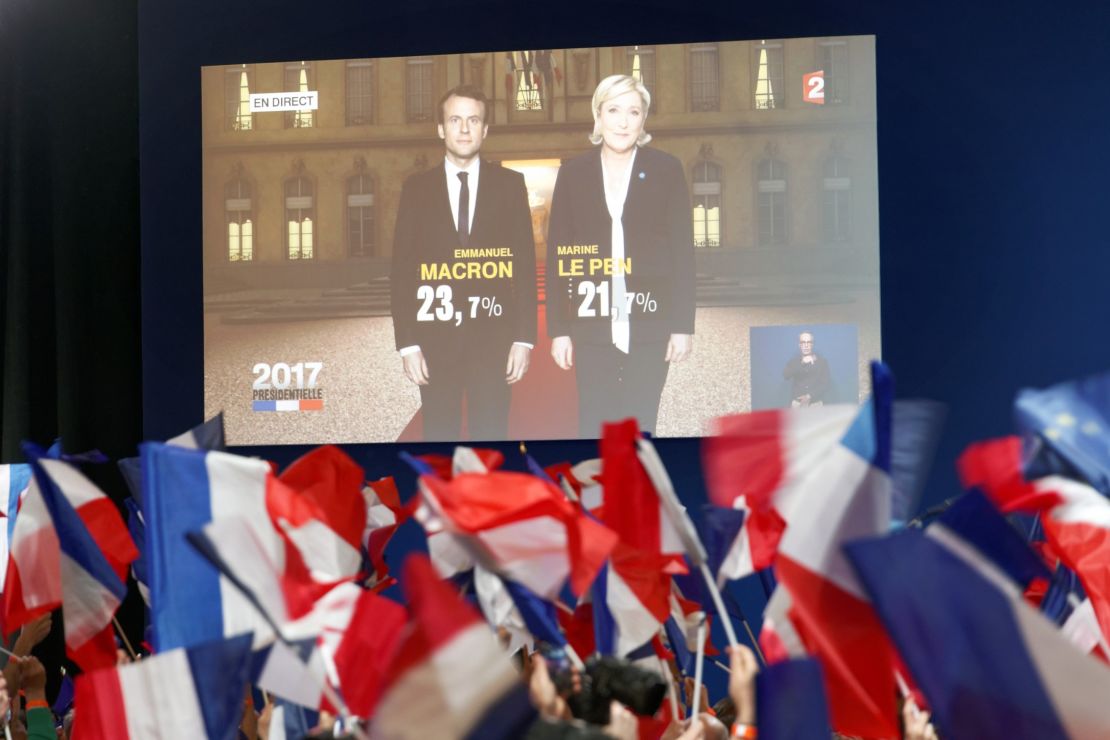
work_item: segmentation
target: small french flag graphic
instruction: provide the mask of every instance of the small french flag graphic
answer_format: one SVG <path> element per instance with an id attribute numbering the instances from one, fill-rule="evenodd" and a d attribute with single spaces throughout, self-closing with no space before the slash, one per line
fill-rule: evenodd
<path id="1" fill-rule="evenodd" d="M 279 412 L 288 411 L 319 411 L 324 409 L 324 399 L 302 399 L 300 400 L 256 400 L 252 402 L 252 410 L 256 412 L 275 411 Z"/>

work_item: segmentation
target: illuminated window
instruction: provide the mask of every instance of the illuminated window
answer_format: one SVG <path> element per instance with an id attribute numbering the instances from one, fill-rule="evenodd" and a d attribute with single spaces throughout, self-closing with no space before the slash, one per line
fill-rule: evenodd
<path id="1" fill-rule="evenodd" d="M 435 120 L 432 84 L 433 70 L 433 61 L 430 57 L 408 58 L 406 69 L 406 113 L 408 122 L 427 122 Z"/>
<path id="2" fill-rule="evenodd" d="M 284 186 L 287 253 L 290 260 L 305 260 L 314 258 L 314 207 L 313 186 L 311 180 L 304 176 L 299 176 L 286 181 Z"/>
<path id="3" fill-rule="evenodd" d="M 721 167 L 706 160 L 695 165 L 693 173 L 693 209 L 694 243 L 696 247 L 721 247 Z"/>
<path id="4" fill-rule="evenodd" d="M 770 110 L 784 107 L 785 100 L 783 47 L 781 43 L 763 41 L 754 45 L 754 66 L 756 73 L 754 88 L 754 105 L 757 110 Z"/>
<path id="5" fill-rule="evenodd" d="M 826 160 L 824 169 L 823 188 L 824 203 L 823 214 L 825 240 L 829 243 L 842 243 L 850 240 L 852 227 L 851 210 L 852 185 L 847 161 L 839 155 L 833 155 Z"/>
<path id="6" fill-rule="evenodd" d="M 312 77 L 312 70 L 311 65 L 305 62 L 285 65 L 284 78 L 284 91 L 305 93 L 311 91 Z M 314 111 L 310 110 L 285 111 L 285 128 L 308 128 L 314 126 Z"/>
<path id="7" fill-rule="evenodd" d="M 543 109 L 542 86 L 542 75 L 538 63 L 538 51 L 516 51 L 509 54 L 513 70 L 515 111 L 531 111 Z"/>
<path id="8" fill-rule="evenodd" d="M 346 71 L 346 122 L 347 126 L 360 125 L 366 125 L 372 123 L 373 105 L 373 60 L 354 60 L 347 62 Z"/>
<path id="9" fill-rule="evenodd" d="M 787 242 L 786 230 L 787 190 L 786 168 L 783 162 L 774 158 L 766 158 L 757 164 L 758 230 L 759 245 L 781 245 Z"/>
<path id="10" fill-rule="evenodd" d="M 374 190 L 372 178 L 364 173 L 348 178 L 347 197 L 348 243 L 350 255 L 360 257 L 371 256 L 375 254 L 374 203 Z"/>
<path id="11" fill-rule="evenodd" d="M 698 44 L 690 47 L 689 59 L 690 63 L 690 89 L 691 111 L 715 111 L 720 109 L 718 52 L 717 44 Z"/>
<path id="12" fill-rule="evenodd" d="M 232 130 L 250 130 L 253 126 L 253 117 L 249 106 L 250 83 L 250 70 L 245 64 L 233 67 L 227 68 L 225 72 L 225 107 L 227 126 Z"/>
<path id="13" fill-rule="evenodd" d="M 225 189 L 225 208 L 227 228 L 227 259 L 232 262 L 249 261 L 253 260 L 253 218 L 251 190 L 249 183 L 240 177 L 228 183 Z"/>
<path id="14" fill-rule="evenodd" d="M 848 63 L 847 56 L 848 48 L 846 40 L 823 40 L 818 42 L 817 51 L 817 68 L 824 71 L 824 101 L 826 105 L 833 104 L 842 104 L 847 102 L 848 84 Z"/>
<path id="15" fill-rule="evenodd" d="M 628 74 L 642 82 L 652 96 L 653 106 L 656 96 L 655 85 L 656 81 L 655 48 L 651 46 L 631 46 L 626 49 Z"/>

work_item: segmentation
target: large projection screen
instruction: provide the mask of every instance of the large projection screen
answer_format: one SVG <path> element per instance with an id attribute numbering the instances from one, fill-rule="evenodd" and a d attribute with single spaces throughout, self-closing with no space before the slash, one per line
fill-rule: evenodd
<path id="1" fill-rule="evenodd" d="M 853 36 L 471 53 L 431 56 L 235 63 L 201 69 L 203 187 L 204 415 L 223 411 L 229 445 L 491 440 L 464 424 L 456 436 L 425 432 L 420 389 L 403 373 L 396 319 L 441 333 L 418 335 L 427 347 L 439 335 L 451 337 L 451 354 L 430 363 L 431 382 L 461 372 L 487 354 L 503 366 L 514 337 L 504 324 L 535 325 L 528 372 L 511 387 L 503 440 L 571 439 L 591 436 L 578 425 L 578 397 L 595 380 L 580 365 L 564 371 L 552 360 L 549 327 L 590 317 L 606 323 L 617 273 L 625 272 L 624 299 L 633 333 L 678 311 L 687 299 L 693 314 L 692 354 L 668 367 L 653 431 L 657 437 L 701 437 L 714 416 L 799 403 L 796 367 L 821 369 L 811 403 L 858 402 L 869 393 L 867 361 L 881 355 L 874 37 Z M 614 260 L 600 238 L 550 242 L 553 207 L 583 198 L 580 181 L 566 178 L 558 199 L 555 188 L 563 166 L 595 156 L 591 99 L 599 82 L 613 74 L 632 74 L 652 95 L 644 127 L 652 137 L 631 168 L 628 201 L 663 177 L 660 163 L 675 163 L 684 187 L 686 244 L 673 244 L 674 269 L 662 269 L 637 249 L 636 234 L 654 234 L 676 220 L 647 208 L 622 228 L 631 235 L 624 260 Z M 444 146 L 438 126 L 440 96 L 461 84 L 475 86 L 489 99 L 481 167 L 504 167 L 523 176 L 523 194 L 495 201 L 479 185 L 472 243 L 440 245 L 413 258 L 411 241 L 397 236 L 403 210 L 424 234 L 435 220 L 452 224 L 448 198 L 423 194 L 417 219 L 400 203 L 406 185 L 438 169 L 444 182 Z M 512 220 L 530 223 L 529 254 L 498 236 L 478 238 L 480 231 Z M 462 417 L 469 420 L 479 404 L 467 395 Z"/>

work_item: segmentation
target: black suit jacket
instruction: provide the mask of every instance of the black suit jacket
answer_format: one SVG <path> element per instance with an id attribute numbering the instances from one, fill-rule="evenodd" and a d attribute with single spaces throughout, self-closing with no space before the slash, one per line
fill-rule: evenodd
<path id="1" fill-rule="evenodd" d="M 695 298 L 695 266 L 691 207 L 683 167 L 675 157 L 651 148 L 638 149 L 622 215 L 626 259 L 631 258 L 631 270 L 626 276 L 626 291 L 643 294 L 643 301 L 633 306 L 630 321 L 631 342 L 665 341 L 671 333 L 694 334 Z M 591 344 L 611 343 L 611 317 L 600 315 L 598 297 L 585 307 L 599 314 L 592 318 L 581 316 L 585 296 L 578 291 L 582 281 L 600 282 L 612 280 L 610 275 L 589 273 L 589 255 L 565 254 L 567 246 L 597 246 L 597 258 L 612 258 L 611 221 L 606 205 L 599 148 L 564 163 L 559 172 L 554 191 L 547 244 L 546 294 L 548 335 L 554 337 L 566 335 Z"/>
<path id="2" fill-rule="evenodd" d="M 450 207 L 444 163 L 408 178 L 403 187 L 394 235 L 391 277 L 391 305 L 397 349 L 414 345 L 444 344 L 460 338 L 472 346 L 490 348 L 501 343 L 506 353 L 513 341 L 536 343 L 536 287 L 535 250 L 531 218 L 523 174 L 483 161 L 479 173 L 474 217 L 468 246 L 463 247 L 459 242 Z M 452 320 L 418 321 L 422 307 L 427 317 L 443 306 L 438 298 L 429 304 L 417 294 L 422 286 L 450 286 L 452 309 L 464 314 L 460 326 Z M 503 272 L 501 277 L 464 278 L 431 276 L 421 270 L 439 272 L 445 264 L 450 271 L 471 264 L 493 263 L 493 269 Z M 477 317 L 472 318 L 470 297 L 492 298 L 502 307 L 500 316 L 489 317 L 489 310 L 478 306 Z M 511 257 L 460 258 L 455 250 L 510 249 Z M 512 278 L 502 275 L 507 265 Z"/>

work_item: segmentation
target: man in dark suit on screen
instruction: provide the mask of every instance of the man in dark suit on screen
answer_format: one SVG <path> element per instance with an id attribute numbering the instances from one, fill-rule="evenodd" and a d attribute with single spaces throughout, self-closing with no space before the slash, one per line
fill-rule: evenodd
<path id="1" fill-rule="evenodd" d="M 397 218 L 392 258 L 391 303 L 396 343 L 406 377 L 420 387 L 425 441 L 447 441 L 460 439 L 464 396 L 466 401 L 468 436 L 474 440 L 505 440 L 512 385 L 525 376 L 536 336 L 536 276 L 533 231 L 523 175 L 480 159 L 479 153 L 488 131 L 489 102 L 479 88 L 460 85 L 440 100 L 438 134 L 445 144 L 445 160 L 428 171 L 411 176 L 404 184 Z"/>

